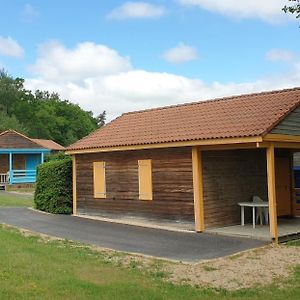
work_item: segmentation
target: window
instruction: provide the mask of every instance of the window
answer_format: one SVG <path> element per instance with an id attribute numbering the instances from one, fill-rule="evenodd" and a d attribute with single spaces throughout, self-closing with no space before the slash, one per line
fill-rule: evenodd
<path id="1" fill-rule="evenodd" d="M 152 200 L 152 167 L 151 160 L 149 159 L 147 160 L 138 160 L 138 164 L 139 182 L 139 199 L 142 200 Z"/>
<path id="2" fill-rule="evenodd" d="M 106 191 L 105 172 L 105 162 L 94 162 L 93 165 L 93 169 L 94 189 L 94 198 L 106 198 Z"/>

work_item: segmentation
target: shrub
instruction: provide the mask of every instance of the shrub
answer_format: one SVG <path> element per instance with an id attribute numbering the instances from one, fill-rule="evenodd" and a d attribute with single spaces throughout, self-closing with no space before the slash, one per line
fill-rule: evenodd
<path id="1" fill-rule="evenodd" d="M 66 156 L 61 159 L 51 160 L 45 163 L 38 166 L 37 171 L 37 177 L 36 188 L 34 198 L 35 205 L 37 209 L 48 212 L 58 214 L 68 214 L 72 213 L 72 161 L 70 157 Z"/>
<path id="2" fill-rule="evenodd" d="M 55 160 L 55 161 L 64 159 L 70 157 L 66 155 L 65 154 L 63 151 L 60 151 L 54 154 L 52 154 L 52 153 L 45 156 L 45 162 L 47 162 Z"/>

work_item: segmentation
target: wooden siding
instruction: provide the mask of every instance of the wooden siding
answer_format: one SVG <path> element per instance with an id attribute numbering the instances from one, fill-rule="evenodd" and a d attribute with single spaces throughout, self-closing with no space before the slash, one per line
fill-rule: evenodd
<path id="1" fill-rule="evenodd" d="M 13 154 L 13 169 L 18 170 L 24 170 L 25 168 L 25 159 L 26 161 L 25 155 L 21 154 Z M 4 155 L 0 155 L 0 173 L 5 173 L 9 171 L 9 158 L 7 154 L 2 154 Z"/>
<path id="2" fill-rule="evenodd" d="M 127 215 L 174 220 L 194 221 L 193 185 L 192 168 L 192 155 L 191 147 L 183 148 L 162 149 L 121 152 L 85 154 L 76 155 L 77 179 L 77 207 L 79 213 L 121 216 Z M 244 201 L 250 201 L 253 195 L 258 195 L 267 201 L 266 152 L 262 149 L 248 150 L 202 151 L 205 228 L 238 224 L 240 223 L 240 209 L 236 203 Z M 152 159 L 153 201 L 139 201 L 138 163 L 140 159 Z M 93 195 L 93 165 L 94 161 L 106 161 L 106 199 L 95 199 Z"/>
<path id="3" fill-rule="evenodd" d="M 229 150 L 227 151 L 203 151 L 202 155 L 203 163 L 204 208 L 205 224 L 206 228 L 213 227 L 232 225 L 240 223 L 240 209 L 237 203 L 239 202 L 252 201 L 252 196 L 257 195 L 267 201 L 266 155 L 265 150 Z"/>
<path id="4" fill-rule="evenodd" d="M 300 137 L 300 106 L 293 111 L 276 126 L 270 133 L 273 134 L 281 134 L 297 136 L 298 134 Z"/>
<path id="5" fill-rule="evenodd" d="M 78 213 L 83 212 L 91 214 L 99 213 L 106 214 L 135 215 L 171 219 L 194 220 L 193 198 L 192 169 L 191 148 L 176 148 L 174 149 L 163 149 L 134 151 L 76 155 L 77 177 L 77 203 Z M 152 165 L 153 201 L 145 201 L 139 200 L 138 160 L 143 159 L 152 159 Z M 95 199 L 93 195 L 93 161 L 105 161 L 106 165 L 106 199 Z"/>
<path id="6" fill-rule="evenodd" d="M 300 164 L 300 152 L 296 152 L 295 154 L 294 152 L 293 159 L 293 164 L 294 166 L 298 166 L 299 168 Z"/>
<path id="7" fill-rule="evenodd" d="M 41 148 L 41 147 L 32 141 L 14 132 L 8 132 L 0 136 L 0 148 L 10 149 L 13 148 Z"/>
<path id="8" fill-rule="evenodd" d="M 8 155 L 4 154 L 0 155 L 0 173 L 7 173 L 9 169 L 9 159 Z"/>
<path id="9" fill-rule="evenodd" d="M 20 154 L 13 154 L 13 169 L 16 170 L 25 170 L 26 168 L 26 155 Z"/>

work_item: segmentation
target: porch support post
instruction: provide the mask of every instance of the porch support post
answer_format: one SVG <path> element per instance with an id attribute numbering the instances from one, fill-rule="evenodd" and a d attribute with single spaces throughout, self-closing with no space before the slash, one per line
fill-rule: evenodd
<path id="1" fill-rule="evenodd" d="M 77 213 L 77 175 L 76 160 L 76 156 L 74 155 L 72 155 L 72 171 L 73 189 L 73 215 L 76 215 Z"/>
<path id="2" fill-rule="evenodd" d="M 41 152 L 41 164 L 44 163 L 44 152 Z"/>
<path id="3" fill-rule="evenodd" d="M 203 188 L 202 165 L 202 155 L 201 151 L 198 147 L 194 146 L 193 148 L 192 146 L 192 159 L 193 181 L 194 203 L 195 226 L 195 230 L 196 232 L 200 232 L 204 231 L 204 211 Z"/>
<path id="4" fill-rule="evenodd" d="M 13 171 L 12 173 L 13 169 L 13 161 L 12 152 L 9 152 L 9 184 L 12 184 L 13 182 Z"/>
<path id="5" fill-rule="evenodd" d="M 274 144 L 271 143 L 267 149 L 266 155 L 267 157 L 267 172 L 268 190 L 269 212 L 269 216 L 270 232 L 271 238 L 275 240 L 276 243 L 278 243 L 278 233 L 277 216 L 276 201 L 275 168 L 275 157 Z"/>

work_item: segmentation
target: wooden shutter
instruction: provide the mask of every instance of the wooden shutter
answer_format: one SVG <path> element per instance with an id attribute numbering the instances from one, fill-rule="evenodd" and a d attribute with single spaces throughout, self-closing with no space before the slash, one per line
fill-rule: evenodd
<path id="1" fill-rule="evenodd" d="M 139 160 L 138 162 L 139 182 L 139 199 L 142 200 L 152 200 L 152 166 L 150 158 L 149 160 Z"/>
<path id="2" fill-rule="evenodd" d="M 105 162 L 94 162 L 93 164 L 93 168 L 94 188 L 94 198 L 106 198 L 106 191 L 105 172 Z"/>

